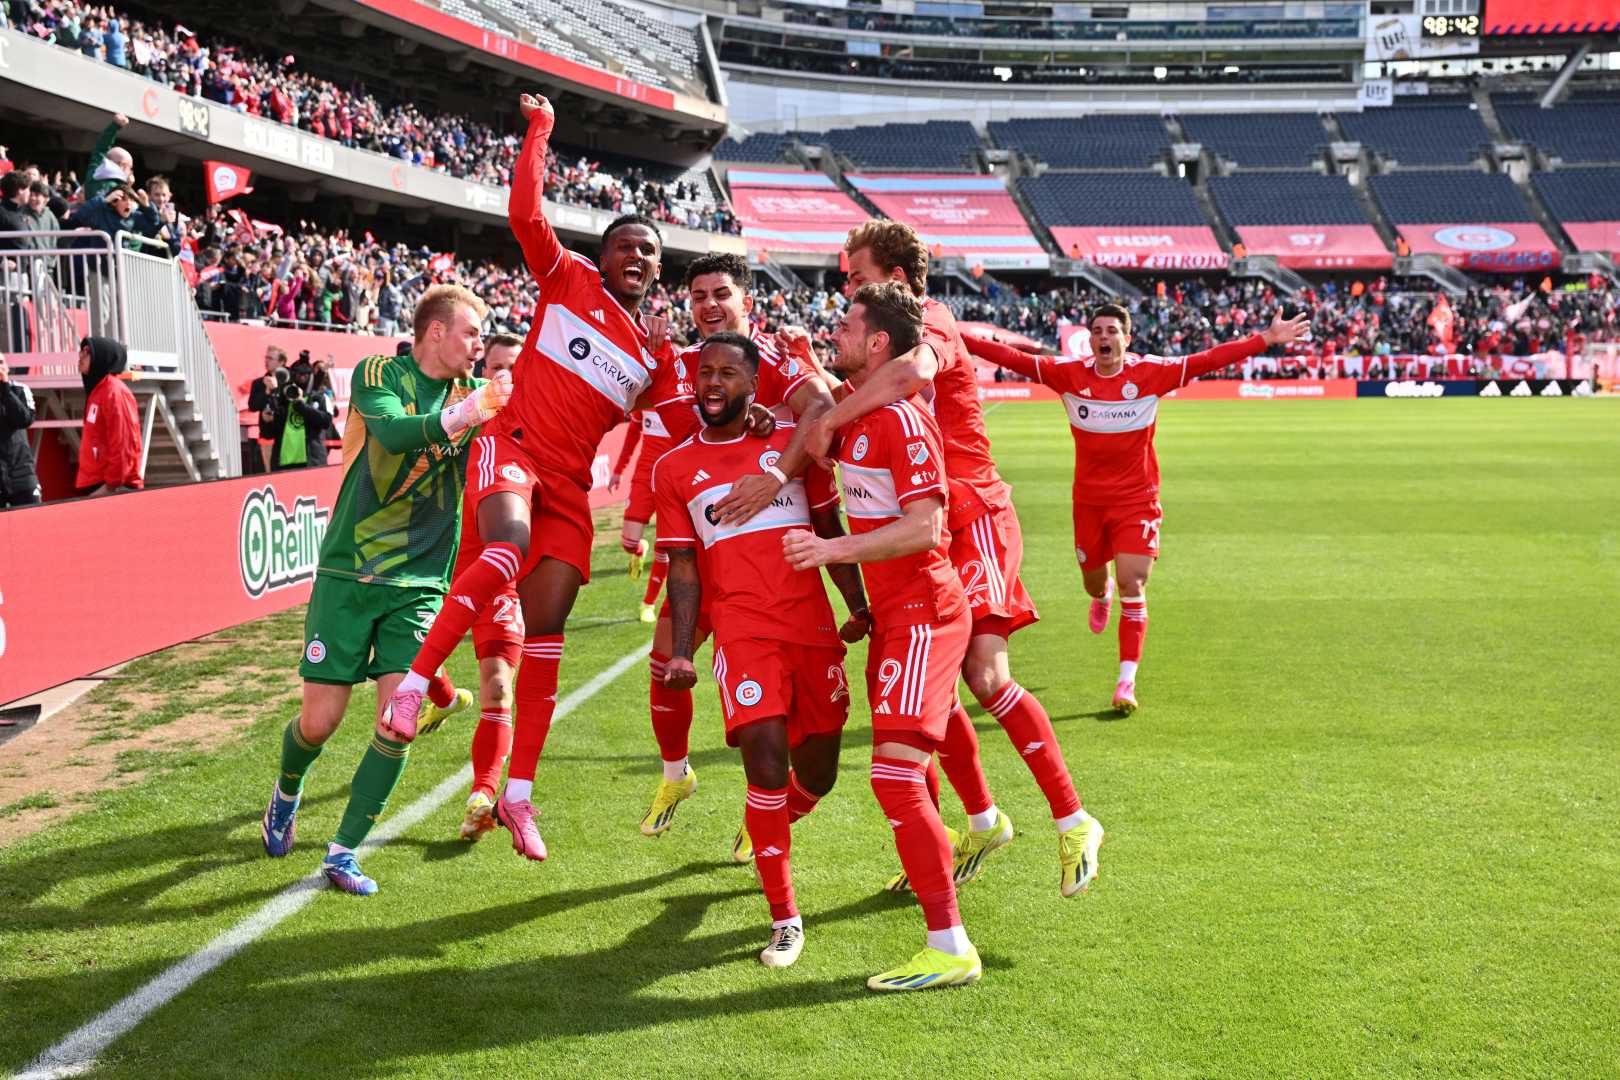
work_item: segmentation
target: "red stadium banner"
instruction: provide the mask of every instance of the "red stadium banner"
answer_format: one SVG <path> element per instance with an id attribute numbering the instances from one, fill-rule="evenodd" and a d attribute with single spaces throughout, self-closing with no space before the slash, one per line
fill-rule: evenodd
<path id="1" fill-rule="evenodd" d="M 1537 224 L 1531 222 L 1397 225 L 1414 253 L 1440 254 L 1449 265 L 1485 272 L 1515 273 L 1556 269 L 1560 264 L 1560 255 L 1556 246 Z"/>
<path id="2" fill-rule="evenodd" d="M 0 703 L 6 703 L 160 649 L 301 604 L 308 599 L 319 550 L 340 487 L 342 468 L 329 466 L 223 481 L 168 487 L 105 498 L 76 500 L 0 513 Z M 592 507 L 623 501 L 604 486 L 628 428 L 621 424 L 602 442 L 593 466 Z"/>
<path id="3" fill-rule="evenodd" d="M 1056 226 L 1051 231 L 1060 248 L 1078 258 L 1091 260 L 1095 265 L 1119 269 L 1224 269 L 1230 259 L 1208 226 L 1143 227 L 1125 226 L 1104 228 L 1090 227 Z"/>
<path id="4" fill-rule="evenodd" d="M 863 175 L 850 173 L 845 178 L 886 217 L 911 225 L 932 251 L 937 249 L 947 256 L 962 257 L 987 268 L 1047 268 L 1051 261 L 999 177 L 963 174 Z"/>
<path id="5" fill-rule="evenodd" d="M 1564 229 L 1579 251 L 1611 253 L 1620 253 L 1620 221 L 1584 222 L 1566 222 L 1562 224 Z"/>
<path id="6" fill-rule="evenodd" d="M 728 174 L 733 204 L 743 227 L 743 235 L 751 251 L 770 252 L 829 253 L 841 251 L 849 230 L 871 217 L 826 175 L 804 171 L 748 169 L 731 169 Z"/>
<path id="7" fill-rule="evenodd" d="M 1390 269 L 1394 258 L 1372 225 L 1301 225 L 1297 226 L 1243 226 L 1237 229 L 1241 240 L 1251 255 L 1274 255 L 1282 266 L 1295 269 Z"/>
<path id="8" fill-rule="evenodd" d="M 1483 16 L 1483 33 L 1490 35 L 1539 35 L 1565 33 L 1595 33 L 1620 29 L 1620 5 L 1610 0 L 1486 0 Z"/>

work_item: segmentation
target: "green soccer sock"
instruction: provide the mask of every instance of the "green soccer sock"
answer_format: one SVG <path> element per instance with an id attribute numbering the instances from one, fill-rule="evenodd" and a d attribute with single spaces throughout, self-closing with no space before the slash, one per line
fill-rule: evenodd
<path id="1" fill-rule="evenodd" d="M 305 775 L 322 752 L 323 746 L 310 744 L 302 735 L 299 726 L 301 717 L 295 716 L 285 730 L 283 735 L 278 786 L 281 793 L 289 799 L 297 797 L 302 791 Z"/>
<path id="2" fill-rule="evenodd" d="M 385 809 L 388 799 L 405 768 L 410 745 L 390 740 L 374 733 L 370 744 L 357 770 L 352 784 L 350 797 L 334 841 L 340 847 L 355 849 L 363 842 Z"/>

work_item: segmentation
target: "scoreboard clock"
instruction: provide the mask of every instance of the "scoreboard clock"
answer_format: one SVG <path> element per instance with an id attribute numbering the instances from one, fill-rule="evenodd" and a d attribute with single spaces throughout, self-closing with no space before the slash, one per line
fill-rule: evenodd
<path id="1" fill-rule="evenodd" d="M 1424 16 L 1421 21 L 1421 35 L 1423 39 L 1451 41 L 1469 38 L 1477 38 L 1481 31 L 1481 19 L 1476 13 L 1465 15 L 1432 15 Z"/>

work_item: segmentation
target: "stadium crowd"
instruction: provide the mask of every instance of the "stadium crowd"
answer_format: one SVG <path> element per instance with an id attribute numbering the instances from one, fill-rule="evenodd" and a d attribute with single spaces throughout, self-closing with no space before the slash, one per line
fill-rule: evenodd
<path id="1" fill-rule="evenodd" d="M 216 40 L 205 42 L 181 23 L 145 23 L 108 6 L 84 4 L 71 0 L 0 0 L 0 8 L 16 29 L 223 106 L 456 177 L 502 187 L 509 186 L 520 137 L 465 116 L 428 114 L 407 100 L 390 100 L 357 80 L 349 88 L 298 70 L 296 58 Z M 690 181 L 662 182 L 635 166 L 617 174 L 584 155 L 564 157 L 548 152 L 546 198 L 616 213 L 638 210 L 660 221 L 704 231 L 740 234 L 741 225 L 727 206 L 715 204 Z"/>

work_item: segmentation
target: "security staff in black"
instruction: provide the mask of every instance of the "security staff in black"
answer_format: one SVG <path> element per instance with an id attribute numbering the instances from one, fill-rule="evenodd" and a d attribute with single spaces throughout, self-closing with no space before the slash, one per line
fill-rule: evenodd
<path id="1" fill-rule="evenodd" d="M 28 387 L 12 379 L 4 354 L 0 354 L 0 508 L 38 504 L 41 498 L 33 453 L 28 441 L 27 429 L 34 423 L 36 413 L 33 395 Z"/>

